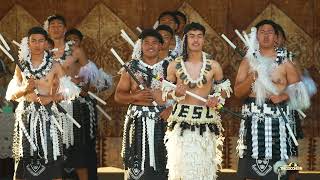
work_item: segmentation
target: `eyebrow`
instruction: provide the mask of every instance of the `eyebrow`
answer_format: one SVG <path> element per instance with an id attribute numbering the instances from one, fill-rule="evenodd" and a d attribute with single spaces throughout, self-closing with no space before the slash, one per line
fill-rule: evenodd
<path id="1" fill-rule="evenodd" d="M 195 33 L 189 33 L 189 35 L 194 36 L 199 36 L 199 35 L 203 36 L 203 34 L 201 33 L 193 34 Z"/>

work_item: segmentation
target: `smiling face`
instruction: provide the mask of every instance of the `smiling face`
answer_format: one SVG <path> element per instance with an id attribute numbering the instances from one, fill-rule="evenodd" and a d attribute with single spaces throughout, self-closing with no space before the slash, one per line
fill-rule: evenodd
<path id="1" fill-rule="evenodd" d="M 268 24 L 265 24 L 260 27 L 259 28 L 257 33 L 257 37 L 259 44 L 260 47 L 263 48 L 273 48 L 275 45 L 276 39 L 277 41 L 277 36 L 274 29 L 272 25 Z"/>
<path id="2" fill-rule="evenodd" d="M 204 35 L 202 31 L 198 30 L 190 30 L 187 34 L 188 49 L 191 51 L 202 51 L 202 50 L 204 43 Z"/>
<path id="3" fill-rule="evenodd" d="M 161 48 L 161 44 L 158 39 L 152 36 L 147 36 L 147 37 L 143 39 L 142 46 L 142 48 L 143 56 L 147 58 L 156 58 L 159 54 L 159 52 Z"/>
<path id="4" fill-rule="evenodd" d="M 29 41 L 29 48 L 32 56 L 33 55 L 41 55 L 45 50 L 48 45 L 47 46 L 47 41 L 44 35 L 40 34 L 32 34 L 31 36 L 30 34 Z"/>
<path id="5" fill-rule="evenodd" d="M 64 38 L 64 35 L 66 31 L 66 27 L 64 23 L 61 20 L 56 19 L 52 20 L 49 24 L 48 31 L 49 36 L 53 39 L 59 39 Z"/>

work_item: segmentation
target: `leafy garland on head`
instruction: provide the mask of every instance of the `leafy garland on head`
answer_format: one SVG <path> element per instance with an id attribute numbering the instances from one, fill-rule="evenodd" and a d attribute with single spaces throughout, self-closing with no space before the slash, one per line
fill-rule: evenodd
<path id="1" fill-rule="evenodd" d="M 35 77 L 36 79 L 40 79 L 44 77 L 49 73 L 51 69 L 53 64 L 52 63 L 53 60 L 51 56 L 45 51 L 44 52 L 44 56 L 42 62 L 38 67 L 39 68 L 34 68 L 32 64 L 31 58 L 31 54 L 28 45 L 28 37 L 24 37 L 21 42 L 19 52 L 19 59 L 24 69 L 23 71 L 24 75 L 28 78 Z"/>

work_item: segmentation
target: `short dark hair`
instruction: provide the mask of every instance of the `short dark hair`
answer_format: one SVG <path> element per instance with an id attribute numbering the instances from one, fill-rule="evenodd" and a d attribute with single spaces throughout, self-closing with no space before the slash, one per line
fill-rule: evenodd
<path id="1" fill-rule="evenodd" d="M 51 16 L 48 18 L 48 22 L 49 26 L 50 24 L 53 20 L 58 20 L 62 22 L 64 26 L 65 25 L 66 27 L 66 22 L 65 18 L 61 15 L 56 14 Z"/>
<path id="2" fill-rule="evenodd" d="M 183 17 L 182 18 L 185 22 L 186 24 L 187 22 L 187 18 L 185 14 L 180 11 L 174 11 L 174 14 L 177 16 Z"/>
<path id="3" fill-rule="evenodd" d="M 42 27 L 38 26 L 34 27 L 32 27 L 28 32 L 27 34 L 28 38 L 32 35 L 35 34 L 40 34 L 44 36 L 46 40 L 48 39 L 48 35 L 47 31 L 45 31 Z"/>
<path id="4" fill-rule="evenodd" d="M 159 25 L 156 29 L 157 33 L 158 32 L 161 30 L 169 32 L 171 35 L 172 37 L 174 34 L 174 33 L 172 29 L 172 28 L 167 25 Z"/>
<path id="5" fill-rule="evenodd" d="M 139 37 L 142 41 L 147 37 L 154 37 L 159 40 L 160 43 L 163 44 L 163 39 L 162 37 L 156 30 L 152 29 L 146 29 L 144 30 L 143 30 L 141 34 L 140 33 Z"/>
<path id="6" fill-rule="evenodd" d="M 177 25 L 181 24 L 180 23 L 179 19 L 177 18 L 174 12 L 168 11 L 164 11 L 166 12 L 163 12 L 159 15 L 158 20 L 160 23 L 160 19 L 164 17 L 165 16 L 171 16 L 174 20 Z"/>
<path id="7" fill-rule="evenodd" d="M 274 30 L 276 35 L 278 35 L 277 24 L 273 21 L 269 19 L 264 19 L 266 20 L 263 20 L 257 23 L 255 26 L 257 28 L 257 32 L 258 31 L 260 27 L 267 24 L 267 25 L 271 25 L 272 26 Z"/>
<path id="8" fill-rule="evenodd" d="M 69 30 L 68 30 L 65 35 L 65 39 L 70 35 L 75 35 L 79 37 L 80 41 L 82 41 L 83 37 L 83 33 L 82 35 L 81 31 L 77 30 L 79 29 L 73 28 Z"/>
<path id="9" fill-rule="evenodd" d="M 280 24 L 276 24 L 276 28 L 277 26 L 276 31 L 278 31 L 278 36 L 280 33 L 283 37 L 285 41 L 286 39 L 286 35 L 284 30 Z"/>
<path id="10" fill-rule="evenodd" d="M 206 31 L 205 27 L 199 23 L 195 22 L 191 22 L 191 23 L 186 25 L 184 29 L 184 34 L 187 34 L 189 31 L 194 30 L 198 30 L 202 31 L 205 36 L 205 31 Z"/>

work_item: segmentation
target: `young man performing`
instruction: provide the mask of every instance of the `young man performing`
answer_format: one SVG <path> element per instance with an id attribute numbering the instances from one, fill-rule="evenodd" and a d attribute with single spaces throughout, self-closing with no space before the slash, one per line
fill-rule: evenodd
<path id="1" fill-rule="evenodd" d="M 238 175 L 243 179 L 256 179 L 263 180 L 278 179 L 274 171 L 273 166 L 277 161 L 287 161 L 293 156 L 297 156 L 297 145 L 295 141 L 297 135 L 296 128 L 296 124 L 293 113 L 294 109 L 304 109 L 310 106 L 310 102 L 308 94 L 304 84 L 300 81 L 300 77 L 294 65 L 284 54 L 280 49 L 274 49 L 278 33 L 276 24 L 270 20 L 263 20 L 257 24 L 250 35 L 250 45 L 246 56 L 240 65 L 236 79 L 235 86 L 235 95 L 239 98 L 244 99 L 244 104 L 242 108 L 242 115 L 248 119 L 241 121 L 240 128 L 240 136 L 237 149 L 240 157 L 238 168 Z M 294 131 L 290 133 L 289 129 Z"/>
<path id="2" fill-rule="evenodd" d="M 166 59 L 170 62 L 176 58 L 178 57 L 176 56 L 174 56 L 172 52 L 172 50 L 170 50 L 170 44 L 172 40 L 173 38 L 174 40 L 174 33 L 172 29 L 169 26 L 165 25 L 159 25 L 156 29 L 157 32 L 161 35 L 163 39 L 163 43 L 161 49 L 159 53 L 159 58 L 162 59 Z"/>
<path id="3" fill-rule="evenodd" d="M 223 79 L 223 73 L 221 67 L 217 61 L 208 58 L 204 52 L 202 52 L 204 43 L 205 33 L 205 27 L 198 23 L 187 24 L 184 30 L 185 41 L 183 44 L 183 55 L 170 63 L 168 69 L 167 80 L 177 84 L 177 88 L 173 90 L 168 87 L 163 87 L 163 97 L 170 96 L 177 102 L 174 106 L 172 113 L 168 120 L 168 129 L 166 133 L 165 142 L 168 154 L 167 168 L 169 169 L 169 179 L 172 180 L 201 180 L 210 180 L 218 178 L 216 173 L 222 161 L 222 155 L 221 148 L 223 144 L 223 137 L 222 133 L 223 129 L 217 108 L 223 106 L 226 96 L 230 97 L 231 89 L 229 80 Z M 186 96 L 186 90 L 208 99 L 207 104 L 190 96 Z"/>
<path id="4" fill-rule="evenodd" d="M 164 11 L 166 12 L 161 13 L 158 19 L 159 23 L 159 25 L 166 25 L 170 27 L 173 31 L 174 33 L 174 37 L 171 41 L 170 46 L 170 50 L 172 50 L 171 54 L 177 57 L 181 55 L 182 51 L 181 39 L 180 39 L 178 35 L 175 34 L 178 28 L 180 23 L 179 20 L 173 12 L 169 11 Z"/>
<path id="5" fill-rule="evenodd" d="M 47 46 L 47 40 L 48 36 L 46 31 L 40 27 L 34 27 L 29 30 L 28 37 L 24 37 L 20 46 L 19 56 L 22 69 L 17 66 L 14 76 L 8 87 L 6 97 L 7 100 L 14 100 L 19 102 L 16 112 L 16 119 L 14 133 L 13 152 L 16 163 L 16 179 L 62 179 L 62 154 L 63 156 L 62 148 L 63 144 L 62 139 L 62 121 L 67 118 L 63 114 L 59 112 L 55 103 L 64 100 L 70 101 L 80 94 L 80 90 L 75 84 L 70 81 L 70 77 L 66 77 L 59 63 L 53 61 L 51 56 L 44 50 Z"/>
<path id="6" fill-rule="evenodd" d="M 81 39 L 78 41 L 71 41 L 65 42 L 66 22 L 63 16 L 57 15 L 53 15 L 48 18 L 46 24 L 50 36 L 54 42 L 55 48 L 58 48 L 58 51 L 54 52 L 54 59 L 60 63 L 64 70 L 72 79 L 77 85 L 82 86 L 82 90 L 81 95 L 84 97 L 79 97 L 71 103 L 62 102 L 62 105 L 79 123 L 83 127 L 80 129 L 69 122 L 65 122 L 64 127 L 65 131 L 64 136 L 64 143 L 67 150 L 66 157 L 66 171 L 71 171 L 74 167 L 80 180 L 95 179 L 97 174 L 92 175 L 95 177 L 89 177 L 88 174 L 87 152 L 94 149 L 94 144 L 90 143 L 95 135 L 95 125 L 96 115 L 95 104 L 87 95 L 84 88 L 94 83 L 102 89 L 107 86 L 108 81 L 104 79 L 105 76 L 99 71 L 93 63 L 88 60 L 84 51 L 80 46 Z M 76 33 L 69 34 L 76 35 Z M 85 69 L 81 71 L 82 67 Z M 92 138 L 88 137 L 92 135 Z M 82 35 L 77 34 L 82 37 Z"/>
<path id="7" fill-rule="evenodd" d="M 124 162 L 125 168 L 128 169 L 128 179 L 141 179 L 139 180 L 150 179 L 163 180 L 167 179 L 165 170 L 166 158 L 166 154 L 163 140 L 164 134 L 164 123 L 160 118 L 160 114 L 164 107 L 163 108 L 164 103 L 161 98 L 161 82 L 151 77 L 153 76 L 143 73 L 145 72 L 162 77 L 164 77 L 167 66 L 164 61 L 159 59 L 159 53 L 163 40 L 160 34 L 156 31 L 152 29 L 147 29 L 142 32 L 140 36 L 141 45 L 139 43 L 135 46 L 140 46 L 140 53 L 138 49 L 134 51 L 133 59 L 128 63 L 128 66 L 136 78 L 145 86 L 145 90 L 140 90 L 137 83 L 133 79 L 127 72 L 122 72 L 120 80 L 115 93 L 115 101 L 125 104 L 129 104 L 124 127 L 122 154 Z M 152 101 L 156 101 L 159 106 L 154 106 Z"/>
<path id="8" fill-rule="evenodd" d="M 69 160 L 70 159 L 73 163 L 73 159 L 80 158 L 85 159 L 86 168 L 88 169 L 88 178 L 91 180 L 97 180 L 97 165 L 96 142 L 96 134 L 98 122 L 97 110 L 96 106 L 97 102 L 96 100 L 91 98 L 88 94 L 88 90 L 92 92 L 100 92 L 112 87 L 112 77 L 104 72 L 101 68 L 100 71 L 95 64 L 91 61 L 89 59 L 87 64 L 78 69 L 79 72 L 77 76 L 81 81 L 82 90 L 81 97 L 78 98 L 82 104 L 78 110 L 79 113 L 87 117 L 88 118 L 83 120 L 84 123 L 81 130 L 79 136 L 83 137 L 83 141 L 86 148 L 82 147 L 87 151 L 85 152 L 78 151 L 79 145 L 74 145 L 77 147 L 72 147 L 70 151 L 68 151 L 67 155 Z M 66 42 L 70 41 L 74 42 L 73 48 L 81 48 L 83 37 L 82 33 L 78 30 L 73 28 L 67 31 L 65 35 Z M 67 163 L 68 168 L 73 168 L 75 165 L 72 163 Z M 77 131 L 76 126 L 73 130 Z M 81 154 L 78 153 L 81 152 Z"/>
<path id="9" fill-rule="evenodd" d="M 182 40 L 184 33 L 183 35 L 183 31 L 185 27 L 185 26 L 187 23 L 187 18 L 185 14 L 179 11 L 174 11 L 173 13 L 175 14 L 179 21 L 179 25 L 176 31 L 176 33 Z"/>

